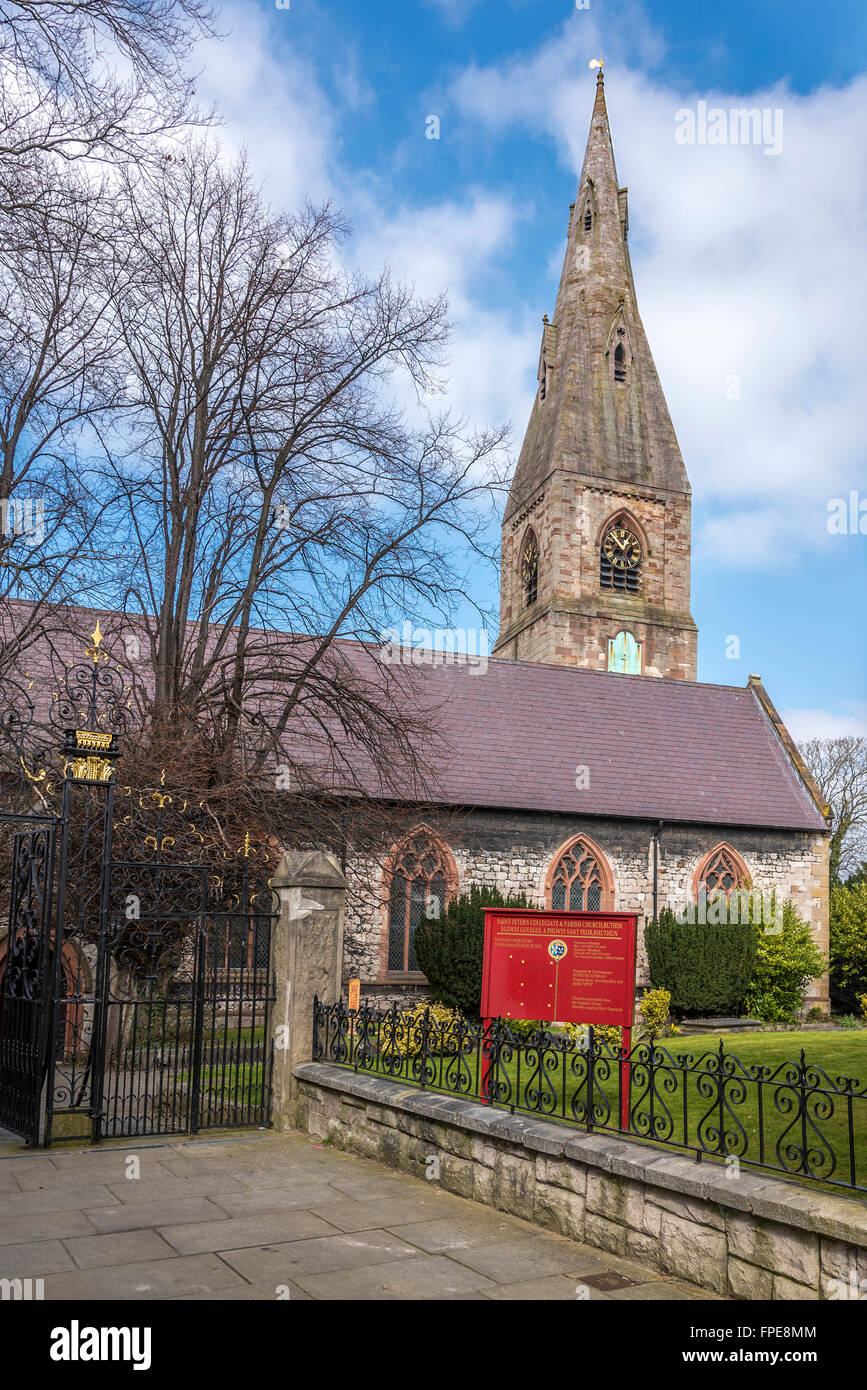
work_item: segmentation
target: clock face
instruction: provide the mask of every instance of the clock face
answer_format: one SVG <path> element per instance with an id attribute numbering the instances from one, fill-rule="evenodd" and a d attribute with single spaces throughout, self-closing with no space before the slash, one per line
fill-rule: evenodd
<path id="1" fill-rule="evenodd" d="M 638 565 L 642 554 L 641 543 L 634 533 L 622 526 L 613 526 L 606 535 L 603 544 L 603 552 L 606 558 L 614 568 L 621 570 L 633 569 Z"/>
<path id="2" fill-rule="evenodd" d="M 538 553 L 537 546 L 535 539 L 531 537 L 525 547 L 522 559 L 522 581 L 526 584 L 531 583 L 535 577 Z"/>

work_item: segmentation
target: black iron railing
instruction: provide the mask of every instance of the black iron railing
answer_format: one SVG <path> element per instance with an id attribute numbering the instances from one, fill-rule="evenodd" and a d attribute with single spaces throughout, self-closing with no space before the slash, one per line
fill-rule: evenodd
<path id="1" fill-rule="evenodd" d="M 605 1042 L 590 1027 L 577 1040 L 548 1029 L 520 1038 L 503 1019 L 492 1020 L 487 1031 L 463 1019 L 440 1021 L 428 1009 L 416 1016 L 366 1007 L 350 1013 L 344 1001 L 327 1005 L 314 1001 L 313 1059 L 427 1088 L 598 1131 L 611 1131 L 708 1157 L 867 1193 L 867 1088 L 854 1078 L 832 1077 L 805 1057 L 772 1065 L 744 1063 L 720 1043 L 710 1051 L 685 1051 L 685 1042 L 640 1042 L 628 1050 Z"/>

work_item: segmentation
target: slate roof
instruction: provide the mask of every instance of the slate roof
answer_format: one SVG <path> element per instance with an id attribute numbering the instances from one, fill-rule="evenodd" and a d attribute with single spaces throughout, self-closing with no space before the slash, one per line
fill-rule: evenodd
<path id="1" fill-rule="evenodd" d="M 428 801 L 451 806 L 774 828 L 821 832 L 828 827 L 784 745 L 785 730 L 760 686 L 765 706 L 754 687 L 732 687 L 491 658 L 475 668 L 462 658 L 443 663 L 442 653 L 413 652 L 414 664 L 383 664 L 379 647 L 341 639 L 330 650 L 346 678 L 369 686 L 372 699 L 416 711 L 437 735 L 423 751 L 431 771 L 424 787 L 410 787 L 396 764 L 388 775 L 372 764 L 364 747 L 344 738 L 342 753 L 355 774 L 351 791 L 322 749 L 313 722 L 302 719 L 286 740 L 288 752 L 310 767 L 318 783 L 349 794 Z M 79 659 L 84 648 L 81 636 L 99 615 L 105 632 L 118 623 L 116 616 L 99 609 L 71 609 L 69 624 L 56 646 L 63 657 Z M 576 768 L 588 769 L 588 786 L 576 788 Z M 31 650 L 27 659 L 31 673 L 46 657 Z M 125 618 L 120 628 L 133 630 L 139 625 Z"/>
<path id="2" fill-rule="evenodd" d="M 486 671 L 458 663 L 418 668 L 414 688 L 432 698 L 444 747 L 438 752 L 437 799 L 453 805 L 818 831 L 828 829 L 754 690 L 489 658 Z M 576 789 L 576 768 L 588 768 L 588 787 Z"/>

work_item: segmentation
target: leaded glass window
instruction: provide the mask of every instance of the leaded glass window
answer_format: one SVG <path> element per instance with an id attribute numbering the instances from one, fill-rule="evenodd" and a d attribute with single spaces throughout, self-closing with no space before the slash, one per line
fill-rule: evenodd
<path id="1" fill-rule="evenodd" d="M 389 891 L 388 949 L 387 966 L 389 972 L 401 973 L 420 969 L 415 952 L 414 937 L 419 923 L 426 917 L 438 917 L 444 913 L 449 895 L 449 872 L 444 849 L 428 834 L 421 832 L 412 837 L 404 846 L 397 857 L 392 870 Z"/>
<path id="2" fill-rule="evenodd" d="M 708 899 L 717 894 L 723 894 L 727 900 L 734 889 L 747 886 L 747 882 L 734 854 L 724 846 L 720 846 L 710 857 L 700 878 L 700 886 L 705 886 Z"/>
<path id="3" fill-rule="evenodd" d="M 591 849 L 579 840 L 570 846 L 561 856 L 554 870 L 551 885 L 551 909 L 556 910 L 583 911 L 598 911 L 602 909 L 603 877 L 597 857 Z"/>

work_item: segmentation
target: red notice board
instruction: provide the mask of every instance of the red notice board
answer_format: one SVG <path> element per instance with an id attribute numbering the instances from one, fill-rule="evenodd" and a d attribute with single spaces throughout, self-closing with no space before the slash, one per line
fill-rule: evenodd
<path id="1" fill-rule="evenodd" d="M 481 1010 L 482 1018 L 506 1017 L 631 1027 L 633 1020 L 637 915 L 617 912 L 580 912 L 486 909 Z"/>

